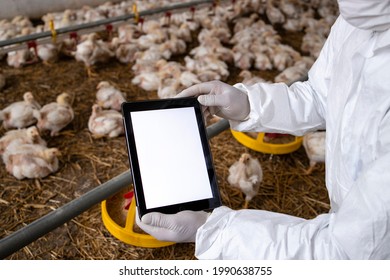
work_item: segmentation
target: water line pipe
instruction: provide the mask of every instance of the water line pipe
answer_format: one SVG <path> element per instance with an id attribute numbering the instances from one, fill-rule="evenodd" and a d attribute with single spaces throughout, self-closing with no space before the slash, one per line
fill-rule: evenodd
<path id="1" fill-rule="evenodd" d="M 75 32 L 80 30 L 87 29 L 97 28 L 103 26 L 116 22 L 126 21 L 135 17 L 134 13 L 123 15 L 104 19 L 92 22 L 69 26 L 61 28 L 55 30 L 58 35 L 66 33 Z M 179 3 L 163 7 L 156 8 L 143 11 L 139 11 L 139 16 L 143 17 L 165 12 L 184 9 L 205 4 L 209 4 L 215 2 L 212 0 L 198 0 L 190 2 Z M 0 47 L 8 46 L 36 40 L 46 38 L 50 38 L 52 35 L 52 31 L 43 31 L 45 32 L 36 33 L 0 41 Z"/>
<path id="2" fill-rule="evenodd" d="M 108 0 L 33 0 L 35 1 L 27 0 L 1 0 L 0 19 L 11 19 L 17 16 L 23 16 L 31 18 L 40 18 L 43 14 L 48 13 L 54 13 L 63 11 L 67 9 L 78 9 L 84 6 L 95 6 L 104 4 Z M 111 0 L 110 2 L 114 3 L 118 3 L 123 0 Z"/>

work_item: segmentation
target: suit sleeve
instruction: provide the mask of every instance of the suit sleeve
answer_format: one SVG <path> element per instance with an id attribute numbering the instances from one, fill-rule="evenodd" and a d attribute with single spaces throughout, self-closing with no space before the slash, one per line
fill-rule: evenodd
<path id="1" fill-rule="evenodd" d="M 287 133 L 295 135 L 302 135 L 309 131 L 325 129 L 326 107 L 326 100 L 333 63 L 334 50 L 340 47 L 339 44 L 343 42 L 334 37 L 338 36 L 337 32 L 331 32 L 318 58 L 308 73 L 308 80 L 304 82 L 295 82 L 290 86 L 284 83 L 258 83 L 251 86 L 246 86 L 240 83 L 234 86 L 247 94 L 249 99 L 251 109 L 248 120 L 241 122 L 230 121 L 230 125 L 232 129 L 239 131 L 273 132 L 278 133 Z M 339 28 L 337 23 L 332 29 Z"/>

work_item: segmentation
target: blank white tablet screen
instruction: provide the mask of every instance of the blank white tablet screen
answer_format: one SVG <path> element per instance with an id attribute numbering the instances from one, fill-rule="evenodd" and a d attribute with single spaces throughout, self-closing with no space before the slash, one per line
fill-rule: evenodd
<path id="1" fill-rule="evenodd" d="M 204 199 L 212 198 L 212 194 L 205 160 L 200 137 L 194 107 L 185 108 L 154 110 L 131 112 L 131 116 L 144 194 L 147 209 Z"/>

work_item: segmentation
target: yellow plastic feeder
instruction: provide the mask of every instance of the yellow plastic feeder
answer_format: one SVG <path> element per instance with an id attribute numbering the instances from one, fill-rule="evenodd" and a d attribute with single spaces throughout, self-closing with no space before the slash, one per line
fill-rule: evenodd
<path id="1" fill-rule="evenodd" d="M 294 141 L 287 143 L 280 144 L 270 143 L 264 141 L 265 133 L 258 133 L 257 138 L 253 138 L 246 134 L 242 132 L 234 131 L 236 130 L 231 130 L 232 134 L 237 141 L 243 145 L 253 150 L 264 153 L 273 154 L 287 154 L 295 151 L 299 149 L 302 144 L 303 138 L 296 136 Z"/>
<path id="2" fill-rule="evenodd" d="M 105 226 L 110 233 L 118 239 L 127 244 L 128 244 L 140 247 L 151 248 L 155 248 L 168 246 L 174 244 L 174 242 L 163 242 L 156 239 L 150 235 L 134 232 L 133 228 L 134 226 L 136 211 L 135 199 L 133 197 L 127 214 L 125 227 L 118 225 L 109 215 L 107 209 L 107 204 L 106 200 L 101 203 L 102 219 Z"/>

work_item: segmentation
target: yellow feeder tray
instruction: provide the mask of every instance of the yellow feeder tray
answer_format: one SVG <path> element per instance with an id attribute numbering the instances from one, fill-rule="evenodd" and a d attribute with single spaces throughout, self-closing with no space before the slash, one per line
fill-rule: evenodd
<path id="1" fill-rule="evenodd" d="M 102 219 L 105 226 L 110 233 L 117 238 L 125 243 L 136 246 L 140 247 L 151 248 L 155 248 L 168 246 L 174 244 L 174 242 L 166 242 L 160 241 L 151 236 L 151 235 L 134 232 L 133 228 L 135 220 L 136 210 L 135 199 L 133 198 L 130 205 L 127 216 L 126 221 L 125 227 L 122 227 L 115 222 L 109 215 L 107 209 L 107 204 L 106 200 L 101 203 Z"/>
<path id="2" fill-rule="evenodd" d="M 259 152 L 273 154 L 285 154 L 293 152 L 299 149 L 302 143 L 303 137 L 295 137 L 295 140 L 289 143 L 281 144 L 277 144 L 264 142 L 265 133 L 258 133 L 257 138 L 255 139 L 242 132 L 234 131 L 236 130 L 231 130 L 232 134 L 238 142 L 251 149 Z"/>

